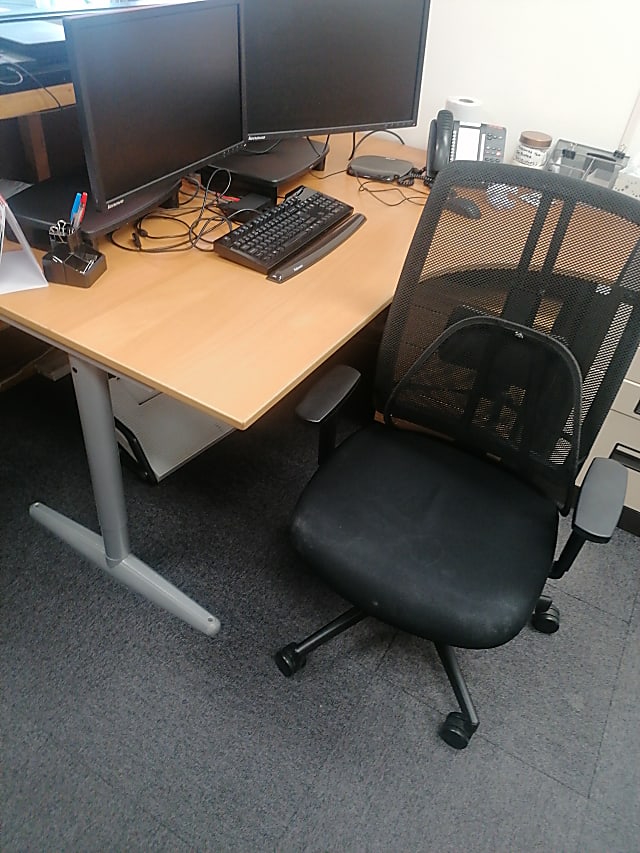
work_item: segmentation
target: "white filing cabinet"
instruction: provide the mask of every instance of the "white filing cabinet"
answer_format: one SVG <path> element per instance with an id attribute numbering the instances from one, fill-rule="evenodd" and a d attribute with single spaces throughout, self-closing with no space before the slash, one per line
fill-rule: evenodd
<path id="1" fill-rule="evenodd" d="M 594 443 L 591 453 L 582 470 L 585 474 L 593 456 L 616 458 L 626 466 L 628 471 L 628 481 L 625 507 L 640 514 L 640 349 L 639 349 L 620 388 L 609 413 Z"/>

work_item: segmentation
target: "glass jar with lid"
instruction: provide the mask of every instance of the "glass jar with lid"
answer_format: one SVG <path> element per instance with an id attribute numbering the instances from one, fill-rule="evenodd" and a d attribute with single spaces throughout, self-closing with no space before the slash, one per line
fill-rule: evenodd
<path id="1" fill-rule="evenodd" d="M 532 168 L 543 169 L 547 161 L 552 141 L 552 137 L 545 133 L 538 131 L 531 131 L 527 130 L 522 132 L 513 158 L 513 162 L 518 165 L 526 166 Z"/>

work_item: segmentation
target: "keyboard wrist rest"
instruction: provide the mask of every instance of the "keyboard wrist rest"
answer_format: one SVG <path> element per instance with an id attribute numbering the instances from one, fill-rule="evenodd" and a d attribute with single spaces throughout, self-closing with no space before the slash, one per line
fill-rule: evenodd
<path id="1" fill-rule="evenodd" d="M 366 217 L 360 213 L 355 213 L 320 237 L 302 252 L 291 258 L 268 274 L 267 278 L 278 283 L 282 283 L 306 269 L 314 263 L 323 258 L 346 240 L 366 221 Z"/>

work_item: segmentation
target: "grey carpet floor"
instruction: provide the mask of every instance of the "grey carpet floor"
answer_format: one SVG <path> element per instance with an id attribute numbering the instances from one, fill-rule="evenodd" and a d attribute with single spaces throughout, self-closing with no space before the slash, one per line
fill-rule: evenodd
<path id="1" fill-rule="evenodd" d="M 478 851 L 640 851 L 640 539 L 619 530 L 608 546 L 587 545 L 569 576 L 552 587 L 562 614 L 561 631 L 549 637 L 527 628 L 511 644 L 496 650 L 458 655 L 482 722 L 468 749 L 457 753 L 438 738 L 438 723 L 456 705 L 431 645 L 368 620 L 313 655 L 302 673 L 283 679 L 272 661 L 272 651 L 336 616 L 345 606 L 298 561 L 287 539 L 287 522 L 296 498 L 315 467 L 315 433 L 295 420 L 291 398 L 245 433 L 236 433 L 154 487 L 124 472 L 133 551 L 222 619 L 219 636 L 209 640 L 111 581 L 30 520 L 27 507 L 38 499 L 95 529 L 96 521 L 71 384 L 34 379 L 0 395 L 0 592 L 2 599 L 2 851 L 23 851 Z"/>

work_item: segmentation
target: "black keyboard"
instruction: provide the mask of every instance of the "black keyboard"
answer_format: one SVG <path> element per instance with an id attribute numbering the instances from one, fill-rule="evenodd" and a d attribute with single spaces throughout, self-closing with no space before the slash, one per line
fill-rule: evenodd
<path id="1" fill-rule="evenodd" d="M 363 217 L 351 217 L 353 207 L 321 192 L 302 186 L 290 192 L 280 204 L 268 209 L 214 242 L 214 250 L 221 256 L 268 275 L 293 256 L 304 255 L 306 250 L 321 244 L 327 251 L 341 242 L 361 224 Z M 335 228 L 346 220 L 353 221 L 353 228 Z M 335 242 L 325 239 L 333 233 L 337 233 Z M 273 279 L 280 281 L 290 275 L 286 274 Z M 325 250 L 312 253 L 316 255 L 327 254 Z M 293 264 L 291 275 L 298 271 Z"/>

